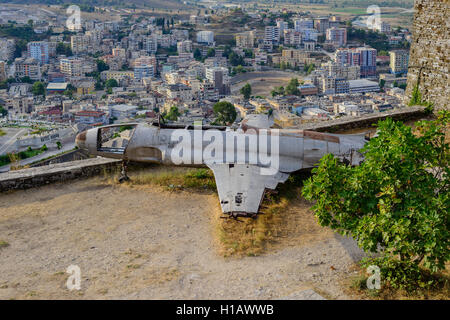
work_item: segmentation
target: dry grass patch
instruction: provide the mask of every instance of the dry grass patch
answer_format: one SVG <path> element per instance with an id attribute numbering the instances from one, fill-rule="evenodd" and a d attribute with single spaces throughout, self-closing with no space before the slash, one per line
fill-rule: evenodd
<path id="1" fill-rule="evenodd" d="M 133 170 L 129 173 L 131 180 L 125 183 L 125 185 L 130 186 L 156 185 L 170 191 L 184 190 L 195 191 L 216 191 L 216 186 L 213 172 L 208 169 L 203 169 L 161 166 L 154 166 L 150 168 Z M 111 175 L 110 173 L 104 171 L 104 177 L 109 184 L 119 184 L 117 177 L 118 173 L 116 172 Z"/>
<path id="2" fill-rule="evenodd" d="M 0 248 L 4 248 L 9 246 L 9 243 L 5 241 L 0 239 Z"/>
<path id="3" fill-rule="evenodd" d="M 270 249 L 289 246 L 297 246 L 306 243 L 310 244 L 328 237 L 332 236 L 332 232 L 318 225 L 313 214 L 310 209 L 310 204 L 301 197 L 301 188 L 304 175 L 295 175 L 290 177 L 288 181 L 277 188 L 278 194 L 269 196 L 263 201 L 261 213 L 255 220 L 251 219 L 240 219 L 237 221 L 230 219 L 220 219 L 218 216 L 215 220 L 216 227 L 216 231 L 219 242 L 219 250 L 222 255 L 226 257 L 233 256 L 253 256 L 260 255 L 266 252 Z"/>

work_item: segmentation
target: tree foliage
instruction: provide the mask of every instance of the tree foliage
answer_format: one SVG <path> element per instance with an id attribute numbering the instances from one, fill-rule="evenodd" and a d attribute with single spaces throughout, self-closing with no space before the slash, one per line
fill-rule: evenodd
<path id="1" fill-rule="evenodd" d="M 421 122 L 417 129 L 419 134 L 414 134 L 411 128 L 400 122 L 395 122 L 390 119 L 378 123 L 378 136 L 367 143 L 363 150 L 365 160 L 360 166 L 352 167 L 342 163 L 332 155 L 328 155 L 321 159 L 319 167 L 313 170 L 314 176 L 307 181 L 302 194 L 309 200 L 316 201 L 313 209 L 320 224 L 336 230 L 343 235 L 350 235 L 356 239 L 360 247 L 367 252 L 378 252 L 381 256 L 369 260 L 368 263 L 378 265 L 384 278 L 391 286 L 408 289 L 412 282 L 421 286 L 431 285 L 422 279 L 423 270 L 433 274 L 444 268 L 449 259 L 450 236 L 449 231 L 450 196 L 449 190 L 450 180 L 450 157 L 449 144 L 445 142 L 445 131 L 450 118 L 450 112 L 440 112 L 438 120 Z"/>
<path id="2" fill-rule="evenodd" d="M 98 72 L 101 72 L 109 70 L 109 66 L 102 60 L 96 60 L 97 68 Z"/>
<path id="3" fill-rule="evenodd" d="M 118 80 L 112 79 L 108 79 L 110 80 L 107 80 L 105 84 L 107 88 L 109 88 L 118 87 L 119 85 L 117 81 Z"/>
<path id="4" fill-rule="evenodd" d="M 291 79 L 288 85 L 285 89 L 285 94 L 288 95 L 300 95 L 300 90 L 298 89 L 299 83 L 297 78 L 292 78 L 294 79 Z"/>
<path id="5" fill-rule="evenodd" d="M 181 115 L 178 108 L 174 106 L 173 106 L 167 114 L 167 115 L 164 116 L 165 119 L 172 121 L 177 121 L 179 116 Z"/>
<path id="6" fill-rule="evenodd" d="M 232 123 L 236 120 L 237 114 L 236 110 L 233 104 L 229 102 L 223 101 L 217 103 L 213 106 L 213 110 L 216 117 L 216 119 L 215 123 L 218 124 L 223 125 L 227 125 Z"/>
<path id="7" fill-rule="evenodd" d="M 245 100 L 249 100 L 251 96 L 252 90 L 252 88 L 250 84 L 248 82 L 247 84 L 243 86 L 240 90 L 240 92 L 243 96 Z"/>
<path id="8" fill-rule="evenodd" d="M 45 87 L 43 83 L 39 81 L 35 81 L 32 87 L 32 93 L 35 95 L 45 95 Z"/>

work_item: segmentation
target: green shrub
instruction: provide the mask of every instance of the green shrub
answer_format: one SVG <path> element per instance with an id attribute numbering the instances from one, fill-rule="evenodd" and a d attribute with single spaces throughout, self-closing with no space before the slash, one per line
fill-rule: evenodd
<path id="1" fill-rule="evenodd" d="M 319 167 L 313 170 L 314 176 L 305 183 L 303 194 L 308 200 L 315 200 L 313 210 L 321 225 L 330 227 L 345 235 L 351 235 L 365 252 L 378 252 L 380 256 L 370 262 L 380 267 L 382 278 L 394 287 L 410 289 L 416 285 L 426 287 L 432 284 L 423 280 L 423 272 L 435 274 L 444 269 L 449 259 L 450 249 L 449 215 L 450 211 L 450 157 L 449 144 L 445 142 L 445 133 L 450 117 L 450 112 L 443 110 L 435 121 L 422 121 L 417 127 L 419 134 L 413 134 L 412 129 L 400 122 L 395 122 L 391 119 L 379 122 L 377 137 L 369 141 L 362 151 L 366 160 L 358 167 L 347 166 L 330 154 L 321 159 Z"/>

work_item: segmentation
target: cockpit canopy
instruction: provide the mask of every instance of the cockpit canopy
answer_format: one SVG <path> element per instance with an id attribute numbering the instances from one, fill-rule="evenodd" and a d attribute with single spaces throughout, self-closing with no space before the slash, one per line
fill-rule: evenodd
<path id="1" fill-rule="evenodd" d="M 111 153 L 124 154 L 127 147 L 130 141 L 135 129 L 137 125 L 131 125 L 127 124 L 125 125 L 118 125 L 99 128 L 98 132 L 97 141 L 97 151 Z"/>

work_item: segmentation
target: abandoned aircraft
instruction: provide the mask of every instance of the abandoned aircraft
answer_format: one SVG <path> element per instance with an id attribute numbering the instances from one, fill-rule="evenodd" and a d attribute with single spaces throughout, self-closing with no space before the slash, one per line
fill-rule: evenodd
<path id="1" fill-rule="evenodd" d="M 278 184 L 286 181 L 290 174 L 301 169 L 314 167 L 325 154 L 332 153 L 348 164 L 357 165 L 364 159 L 358 151 L 368 142 L 364 134 L 356 135 L 345 135 L 322 133 L 310 131 L 283 129 L 265 129 L 257 126 L 250 121 L 244 120 L 239 128 L 235 130 L 227 127 L 169 125 L 158 122 L 150 124 L 145 123 L 112 125 L 90 129 L 79 134 L 76 139 L 78 147 L 87 151 L 92 155 L 129 161 L 200 167 L 204 166 L 209 167 L 214 173 L 221 206 L 223 213 L 235 218 L 240 217 L 256 217 L 266 190 L 274 190 Z"/>

